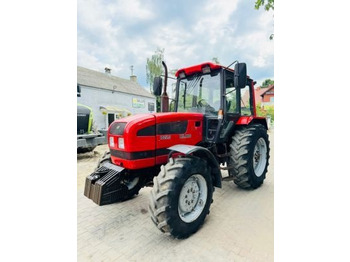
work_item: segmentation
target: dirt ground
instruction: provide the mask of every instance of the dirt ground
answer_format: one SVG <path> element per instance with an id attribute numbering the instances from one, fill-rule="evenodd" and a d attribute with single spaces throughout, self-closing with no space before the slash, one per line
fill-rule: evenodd
<path id="1" fill-rule="evenodd" d="M 77 187 L 78 191 L 82 190 L 84 187 L 85 180 L 86 176 L 93 172 L 96 167 L 99 160 L 108 149 L 108 145 L 107 144 L 105 145 L 97 146 L 92 152 L 77 154 Z"/>

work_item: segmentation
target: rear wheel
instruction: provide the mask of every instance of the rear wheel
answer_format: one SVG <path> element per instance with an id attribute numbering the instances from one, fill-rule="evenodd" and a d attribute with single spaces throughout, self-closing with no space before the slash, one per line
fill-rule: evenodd
<path id="1" fill-rule="evenodd" d="M 269 162 L 269 143 L 267 131 L 262 125 L 258 124 L 238 129 L 232 139 L 232 142 L 230 146 L 230 151 L 231 153 L 229 165 L 233 167 L 230 171 L 230 175 L 233 176 L 234 182 L 237 185 L 242 188 L 258 188 L 263 182 L 266 176 L 267 169 Z"/>
<path id="2" fill-rule="evenodd" d="M 195 157 L 171 158 L 167 164 L 161 167 L 161 170 L 158 176 L 154 177 L 154 185 L 152 190 L 149 208 L 152 220 L 155 224 L 162 232 L 170 234 L 177 238 L 185 238 L 196 232 L 204 222 L 205 218 L 209 211 L 212 200 L 213 188 L 211 175 L 211 171 L 205 160 Z"/>

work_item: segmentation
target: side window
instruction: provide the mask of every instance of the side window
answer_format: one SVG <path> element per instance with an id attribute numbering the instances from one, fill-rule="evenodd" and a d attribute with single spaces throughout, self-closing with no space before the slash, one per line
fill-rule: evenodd
<path id="1" fill-rule="evenodd" d="M 226 81 L 226 112 L 229 113 L 237 113 L 237 98 L 236 89 L 233 85 L 234 83 L 233 78 L 233 74 L 227 74 Z"/>
<path id="2" fill-rule="evenodd" d="M 191 94 L 186 93 L 186 86 L 187 84 L 183 82 L 180 82 L 179 93 L 179 101 L 178 110 L 181 111 L 186 111 L 190 108 L 194 107 L 194 96 Z"/>
<path id="3" fill-rule="evenodd" d="M 241 115 L 252 115 L 250 104 L 250 90 L 249 86 L 246 86 L 240 90 L 241 98 Z"/>

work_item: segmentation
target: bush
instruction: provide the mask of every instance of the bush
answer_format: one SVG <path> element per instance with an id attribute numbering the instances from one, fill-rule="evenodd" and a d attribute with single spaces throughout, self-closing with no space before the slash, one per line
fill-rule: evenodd
<path id="1" fill-rule="evenodd" d="M 256 106 L 256 110 L 257 116 L 265 117 L 270 116 L 271 120 L 271 123 L 275 122 L 274 121 L 274 106 L 261 106 L 261 103 L 258 103 Z"/>

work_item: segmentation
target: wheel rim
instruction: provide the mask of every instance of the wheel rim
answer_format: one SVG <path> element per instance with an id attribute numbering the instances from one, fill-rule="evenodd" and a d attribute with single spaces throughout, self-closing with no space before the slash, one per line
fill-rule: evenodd
<path id="1" fill-rule="evenodd" d="M 179 197 L 178 212 L 181 220 L 187 223 L 193 222 L 195 220 L 200 216 L 206 204 L 208 191 L 207 187 L 207 183 L 203 176 L 199 174 L 195 174 L 187 179 L 180 193 Z"/>
<path id="2" fill-rule="evenodd" d="M 260 177 L 263 173 L 264 172 L 267 160 L 267 146 L 265 141 L 261 136 L 257 142 L 254 149 L 253 161 L 254 171 L 256 176 Z"/>

